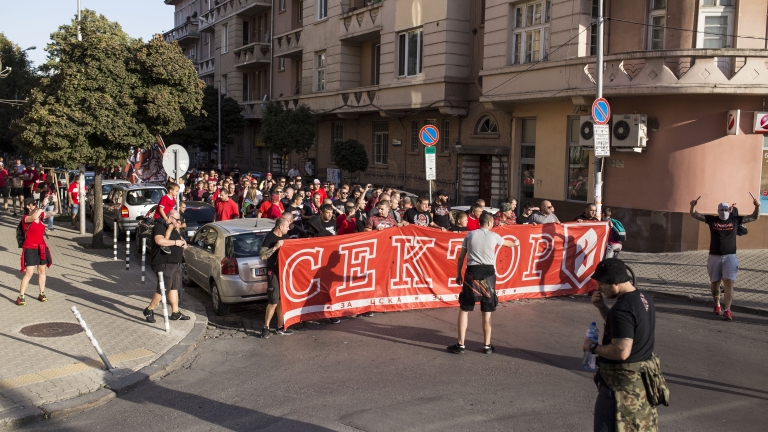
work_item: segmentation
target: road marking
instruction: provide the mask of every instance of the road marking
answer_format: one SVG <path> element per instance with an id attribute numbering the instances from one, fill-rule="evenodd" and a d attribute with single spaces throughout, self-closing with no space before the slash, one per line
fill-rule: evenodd
<path id="1" fill-rule="evenodd" d="M 4 380 L 0 380 L 0 390 L 19 387 L 44 381 L 93 369 L 104 369 L 103 362 L 93 359 L 87 360 L 60 367 L 44 370 L 36 373 L 24 375 Z M 112 364 L 116 364 L 154 355 L 155 353 L 144 348 L 140 348 L 107 356 Z"/>

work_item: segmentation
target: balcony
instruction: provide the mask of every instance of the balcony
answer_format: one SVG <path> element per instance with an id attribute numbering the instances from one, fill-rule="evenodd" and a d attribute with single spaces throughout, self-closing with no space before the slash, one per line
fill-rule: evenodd
<path id="1" fill-rule="evenodd" d="M 200 23 L 196 20 L 190 20 L 163 34 L 164 40 L 169 43 L 176 41 L 180 44 L 189 41 L 198 40 L 200 36 L 198 29 Z"/>
<path id="2" fill-rule="evenodd" d="M 275 49 L 274 56 L 277 57 L 300 57 L 303 49 L 303 43 L 301 39 L 302 33 L 302 29 L 298 29 L 290 32 L 275 36 L 274 41 L 275 41 L 274 48 Z"/>
<path id="3" fill-rule="evenodd" d="M 640 51 L 606 55 L 603 88 L 606 96 L 670 94 L 765 94 L 768 90 L 768 50 L 752 49 L 688 49 L 680 50 Z M 490 107 L 495 102 L 578 96 L 593 96 L 595 91 L 595 57 L 583 57 L 563 61 L 543 62 L 531 68 L 530 64 L 516 65 L 482 72 L 483 82 L 484 93 L 480 100 Z M 522 73 L 529 69 L 531 73 Z"/>
<path id="4" fill-rule="evenodd" d="M 251 102 L 242 102 L 239 104 L 243 107 L 242 116 L 246 119 L 260 119 L 264 116 L 264 112 L 261 105 L 265 103 L 261 101 L 255 101 Z"/>
<path id="5" fill-rule="evenodd" d="M 262 10 L 267 9 L 271 7 L 271 0 L 208 0 L 214 2 L 214 7 L 200 16 L 199 21 L 200 31 L 212 31 L 215 23 L 234 14 L 248 14 Z"/>
<path id="6" fill-rule="evenodd" d="M 215 59 L 209 59 L 198 62 L 198 76 L 201 77 L 208 75 L 211 75 L 215 73 Z"/>
<path id="7" fill-rule="evenodd" d="M 359 41 L 376 38 L 381 32 L 383 19 L 378 19 L 381 14 L 382 6 L 383 2 L 380 1 L 376 2 L 365 2 L 370 5 L 359 8 L 350 7 L 347 12 L 342 14 L 340 18 L 339 39 L 347 41 Z"/>
<path id="8" fill-rule="evenodd" d="M 236 58 L 235 61 L 235 67 L 245 67 L 260 63 L 269 63 L 271 60 L 269 55 L 270 43 L 254 42 L 238 48 L 233 51 Z"/>

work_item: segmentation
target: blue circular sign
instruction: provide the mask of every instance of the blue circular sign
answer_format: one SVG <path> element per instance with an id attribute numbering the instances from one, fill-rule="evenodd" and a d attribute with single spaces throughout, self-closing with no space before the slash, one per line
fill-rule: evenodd
<path id="1" fill-rule="evenodd" d="M 608 123 L 610 119 L 611 115 L 610 106 L 607 100 L 603 98 L 599 98 L 594 101 L 592 108 L 592 117 L 595 123 L 599 125 L 604 125 Z"/>
<path id="2" fill-rule="evenodd" d="M 434 146 L 437 142 L 439 138 L 439 132 L 436 126 L 430 125 L 426 125 L 420 130 L 419 137 L 422 144 L 426 146 Z"/>

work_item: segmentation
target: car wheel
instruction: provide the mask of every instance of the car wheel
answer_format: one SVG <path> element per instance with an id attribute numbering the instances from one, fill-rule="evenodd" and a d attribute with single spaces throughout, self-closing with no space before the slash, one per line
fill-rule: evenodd
<path id="1" fill-rule="evenodd" d="M 214 281 L 211 281 L 211 287 L 210 289 L 214 312 L 219 316 L 222 316 L 227 314 L 229 310 L 229 305 L 223 304 L 221 298 L 218 287 Z"/>
<path id="2" fill-rule="evenodd" d="M 188 272 L 186 263 L 182 263 L 182 285 L 190 287 L 195 286 L 195 284 L 191 279 Z"/>

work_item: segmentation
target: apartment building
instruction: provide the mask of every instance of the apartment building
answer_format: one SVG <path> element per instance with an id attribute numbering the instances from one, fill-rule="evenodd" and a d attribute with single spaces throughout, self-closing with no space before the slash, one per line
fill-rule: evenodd
<path id="1" fill-rule="evenodd" d="M 242 168 L 266 171 L 270 166 L 270 157 L 259 137 L 259 120 L 263 115 L 262 102 L 270 98 L 270 83 L 272 8 L 272 0 L 164 0 L 166 4 L 175 6 L 174 22 L 176 27 L 163 34 L 167 42 L 177 41 L 188 58 L 195 62 L 199 77 L 208 85 L 216 87 L 221 93 L 238 101 L 243 107 L 243 115 L 247 122 L 242 134 L 236 137 L 234 142 L 223 145 L 222 160 L 232 166 L 236 163 Z"/>

